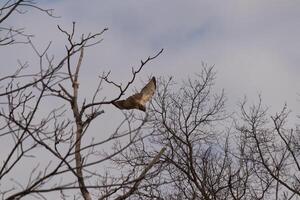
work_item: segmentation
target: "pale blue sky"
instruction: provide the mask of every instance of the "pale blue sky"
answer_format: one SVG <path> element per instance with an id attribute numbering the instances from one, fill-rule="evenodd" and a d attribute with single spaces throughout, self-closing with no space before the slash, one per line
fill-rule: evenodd
<path id="1" fill-rule="evenodd" d="M 16 15 L 7 22 L 11 25 L 21 27 L 26 27 L 26 31 L 35 35 L 33 41 L 39 49 L 43 49 L 52 40 L 52 45 L 48 52 L 58 59 L 62 57 L 65 50 L 64 46 L 66 42 L 63 34 L 59 32 L 56 26 L 60 25 L 66 29 L 70 29 L 72 22 L 77 21 L 77 34 L 100 31 L 107 26 L 110 30 L 103 35 L 104 40 L 101 44 L 86 50 L 80 77 L 80 92 L 88 96 L 92 95 L 91 88 L 96 88 L 97 78 L 103 71 L 112 70 L 112 79 L 126 82 L 130 76 L 132 66 L 139 66 L 140 60 L 152 55 L 164 47 L 164 53 L 154 61 L 146 66 L 131 89 L 140 88 L 149 75 L 160 76 L 172 76 L 179 82 L 196 73 L 200 72 L 202 61 L 210 65 L 214 65 L 217 72 L 216 86 L 220 91 L 223 87 L 228 98 L 227 106 L 229 113 L 237 109 L 236 103 L 246 95 L 250 101 L 257 100 L 257 95 L 261 92 L 264 103 L 270 107 L 271 114 L 280 110 L 286 101 L 292 111 L 291 121 L 297 123 L 295 115 L 300 114 L 300 78 L 300 1 L 286 0 L 188 0 L 97 0 L 82 1 L 77 0 L 43 0 L 42 6 L 55 9 L 55 13 L 62 18 L 54 19 L 36 11 L 30 12 L 25 15 Z M 29 62 L 30 66 L 36 69 L 38 61 L 32 50 L 28 47 L 21 45 L 16 45 L 5 49 L 0 48 L 2 74 L 15 69 L 18 59 Z M 115 127 L 115 121 L 110 119 L 121 119 L 122 115 L 119 110 L 112 106 L 103 107 L 106 112 L 91 128 L 91 137 L 103 137 Z M 111 96 L 114 92 L 106 88 L 102 96 Z M 23 177 L 23 170 L 16 171 L 16 177 Z"/>
<path id="2" fill-rule="evenodd" d="M 130 68 L 139 64 L 140 60 L 154 54 L 162 48 L 166 49 L 164 53 L 154 62 L 147 66 L 141 75 L 139 81 L 150 75 L 173 75 L 179 81 L 200 71 L 200 67 L 202 60 L 209 65 L 214 65 L 217 72 L 217 87 L 225 89 L 229 100 L 228 104 L 232 106 L 246 94 L 250 99 L 256 98 L 258 92 L 262 94 L 265 103 L 277 110 L 286 102 L 294 111 L 299 113 L 300 108 L 297 94 L 300 90 L 299 68 L 300 54 L 300 1 L 264 0 L 243 1 L 235 0 L 190 0 L 186 1 L 176 0 L 121 0 L 92 0 L 88 1 L 72 0 L 62 1 L 42 1 L 46 8 L 54 8 L 57 15 L 62 17 L 58 19 L 50 19 L 46 16 L 37 12 L 13 18 L 9 21 L 13 24 L 26 26 L 28 32 L 36 34 L 35 43 L 42 48 L 50 41 L 54 41 L 51 51 L 58 59 L 64 50 L 64 39 L 61 33 L 56 29 L 57 24 L 69 29 L 72 21 L 76 21 L 78 33 L 100 31 L 107 26 L 110 30 L 105 33 L 103 43 L 87 51 L 85 60 L 86 68 L 81 76 L 90 80 L 90 76 L 101 73 L 102 71 L 112 69 L 113 77 L 126 81 L 130 74 Z M 24 53 L 21 48 L 15 49 L 11 48 L 15 59 L 7 58 L 12 66 L 17 58 L 33 61 L 29 49 Z"/>

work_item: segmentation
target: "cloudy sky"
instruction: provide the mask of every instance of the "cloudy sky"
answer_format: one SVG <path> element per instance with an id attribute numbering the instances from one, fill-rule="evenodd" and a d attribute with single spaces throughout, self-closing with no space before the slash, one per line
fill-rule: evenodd
<path id="1" fill-rule="evenodd" d="M 82 79 L 93 77 L 105 70 L 112 70 L 112 78 L 128 80 L 131 67 L 138 66 L 140 59 L 153 55 L 164 47 L 164 53 L 152 63 L 147 66 L 139 78 L 140 83 L 148 75 L 163 76 L 173 75 L 176 80 L 180 81 L 200 71 L 202 62 L 215 66 L 217 73 L 217 87 L 225 89 L 228 99 L 228 106 L 234 105 L 246 95 L 250 99 L 254 99 L 261 93 L 265 103 L 274 111 L 279 109 L 286 101 L 295 114 L 299 113 L 300 73 L 300 1 L 264 0 L 239 1 L 235 0 L 190 0 L 186 1 L 176 0 L 125 0 L 121 1 L 111 0 L 97 0 L 81 1 L 77 0 L 51 1 L 43 0 L 42 5 L 47 8 L 53 8 L 59 19 L 52 19 L 38 12 L 33 12 L 20 16 L 12 18 L 10 22 L 15 25 L 23 25 L 27 31 L 35 35 L 34 43 L 42 49 L 46 46 L 49 41 L 53 42 L 50 52 L 59 58 L 64 50 L 65 39 L 55 26 L 60 25 L 66 29 L 70 29 L 72 22 L 76 21 L 78 33 L 86 33 L 100 31 L 107 26 L 110 30 L 103 35 L 104 41 L 99 45 L 88 50 L 84 62 L 85 66 L 82 75 Z M 12 47 L 15 57 L 24 60 L 32 60 L 30 51 L 19 51 Z M 17 61 L 10 56 L 7 62 L 13 65 Z"/>
<path id="2" fill-rule="evenodd" d="M 154 55 L 163 47 L 165 51 L 154 61 L 147 65 L 137 79 L 135 86 L 138 90 L 149 75 L 162 76 L 172 76 L 179 82 L 200 72 L 202 62 L 215 66 L 217 74 L 216 85 L 218 89 L 224 88 L 227 96 L 229 109 L 237 109 L 236 105 L 245 95 L 252 101 L 257 100 L 258 94 L 262 94 L 263 102 L 270 107 L 271 112 L 278 111 L 286 102 L 293 111 L 290 117 L 300 114 L 300 25 L 300 1 L 286 0 L 188 0 L 91 0 L 87 1 L 73 0 L 43 0 L 40 5 L 45 8 L 53 8 L 56 16 L 61 18 L 51 18 L 37 11 L 33 11 L 23 15 L 15 15 L 6 22 L 11 25 L 18 27 L 25 27 L 27 32 L 35 35 L 33 41 L 40 50 L 44 49 L 51 40 L 52 45 L 48 52 L 58 59 L 64 56 L 65 36 L 57 29 L 57 25 L 69 30 L 74 20 L 77 25 L 77 33 L 99 32 L 106 27 L 110 29 L 104 34 L 102 43 L 85 51 L 81 77 L 81 89 L 86 92 L 97 83 L 97 77 L 104 71 L 111 70 L 112 79 L 126 82 L 130 78 L 131 67 L 138 67 L 141 59 Z M 18 59 L 22 61 L 28 61 L 32 67 L 38 62 L 31 48 L 23 45 L 15 45 L 8 48 L 0 48 L 2 73 L 8 73 L 15 68 Z M 107 126 L 111 120 L 105 121 Z M 108 113 L 108 119 L 112 116 Z"/>

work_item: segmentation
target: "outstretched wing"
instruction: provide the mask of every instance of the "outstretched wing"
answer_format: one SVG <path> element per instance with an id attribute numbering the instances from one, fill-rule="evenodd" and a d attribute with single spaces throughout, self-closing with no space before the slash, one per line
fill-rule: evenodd
<path id="1" fill-rule="evenodd" d="M 140 93 L 133 94 L 133 95 L 128 97 L 127 99 L 113 102 L 113 106 L 114 105 L 120 109 L 139 109 L 143 111 L 145 111 L 145 104 L 150 100 L 154 93 L 156 88 L 156 81 L 154 76 L 141 91 Z"/>
<path id="2" fill-rule="evenodd" d="M 139 100 L 140 104 L 145 105 L 145 103 L 149 101 L 152 97 L 153 96 L 156 89 L 156 81 L 155 77 L 152 77 L 152 78 L 147 84 L 141 91 L 139 94 L 141 95 Z"/>

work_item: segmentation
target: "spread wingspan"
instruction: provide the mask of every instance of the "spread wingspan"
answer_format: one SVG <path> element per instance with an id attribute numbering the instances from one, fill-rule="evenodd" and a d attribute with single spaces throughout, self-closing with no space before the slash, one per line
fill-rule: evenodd
<path id="1" fill-rule="evenodd" d="M 144 111 L 146 111 L 146 109 L 145 105 L 152 97 L 153 96 L 156 89 L 156 80 L 154 76 L 141 91 L 140 93 L 137 93 L 129 97 L 125 100 L 122 100 L 113 102 L 113 106 L 114 105 L 120 109 L 138 109 Z"/>

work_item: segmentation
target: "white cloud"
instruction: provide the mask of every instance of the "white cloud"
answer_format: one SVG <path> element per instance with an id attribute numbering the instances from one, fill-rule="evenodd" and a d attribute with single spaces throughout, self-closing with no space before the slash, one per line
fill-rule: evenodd
<path id="1" fill-rule="evenodd" d="M 300 92 L 299 84 L 300 64 L 300 44 L 299 40 L 300 30 L 300 1 L 260 0 L 243 1 L 231 0 L 225 1 L 209 0 L 205 1 L 195 0 L 182 1 L 178 0 L 128 0 L 118 1 L 114 0 L 90 1 L 66 0 L 64 1 L 51 1 L 45 2 L 45 6 L 55 9 L 56 14 L 63 17 L 58 19 L 53 19 L 37 12 L 30 13 L 18 17 L 12 18 L 9 22 L 13 24 L 26 27 L 27 31 L 36 35 L 34 41 L 41 50 L 51 41 L 54 43 L 50 50 L 57 58 L 62 57 L 66 40 L 56 27 L 57 23 L 70 30 L 72 21 L 76 21 L 78 33 L 84 32 L 86 33 L 100 31 L 107 26 L 110 30 L 104 34 L 104 41 L 99 45 L 86 50 L 82 69 L 80 91 L 90 95 L 91 89 L 96 87 L 97 77 L 103 70 L 112 70 L 112 76 L 113 80 L 128 81 L 132 66 L 138 66 L 141 59 L 155 54 L 161 48 L 165 48 L 164 53 L 153 62 L 146 66 L 138 80 L 142 80 L 149 75 L 163 76 L 173 75 L 179 81 L 200 70 L 202 60 L 216 67 L 218 88 L 224 88 L 227 93 L 230 107 L 245 95 L 254 100 L 260 92 L 265 103 L 271 106 L 272 111 L 279 110 L 285 101 L 299 115 L 300 105 L 296 94 Z M 33 52 L 29 48 L 18 45 L 4 50 L 0 49 L 2 69 L 6 71 L 13 69 L 18 58 L 33 65 L 37 62 Z M 119 111 L 115 109 L 111 112 L 107 112 L 99 122 L 92 127 L 93 136 L 102 137 L 113 129 L 112 118 L 120 120 Z M 136 88 L 140 88 L 142 82 L 136 81 Z M 108 89 L 105 94 L 111 95 L 113 93 Z M 106 110 L 111 109 L 107 105 Z"/>
<path id="2" fill-rule="evenodd" d="M 231 98 L 234 102 L 238 98 L 253 91 L 265 91 L 267 99 L 274 99 L 270 96 L 278 95 L 278 91 L 273 89 L 283 87 L 285 94 L 280 96 L 280 101 L 296 102 L 296 92 L 300 90 L 296 86 L 298 82 L 297 75 L 300 71 L 298 66 L 299 58 L 300 12 L 299 14 L 300 3 L 293 1 L 270 0 L 266 1 L 237 1 L 233 0 L 223 1 L 198 1 L 194 0 L 186 1 L 173 0 L 165 1 L 132 0 L 122 1 L 91 1 L 87 2 L 66 0 L 66 1 L 45 2 L 46 7 L 54 8 L 60 19 L 50 19 L 37 12 L 13 19 L 13 23 L 26 26 L 29 32 L 33 32 L 36 36 L 35 41 L 42 49 L 49 41 L 53 41 L 52 51 L 58 58 L 64 50 L 64 37 L 56 28 L 57 23 L 69 29 L 72 21 L 77 21 L 77 31 L 87 33 L 93 31 L 99 31 L 106 27 L 110 29 L 104 36 L 104 40 L 102 44 L 87 50 L 85 60 L 86 67 L 83 71 L 82 78 L 90 79 L 90 74 L 98 74 L 103 70 L 111 69 L 115 78 L 127 79 L 130 75 L 130 67 L 139 65 L 139 60 L 155 53 L 161 48 L 165 48 L 165 52 L 152 64 L 146 67 L 143 74 L 164 75 L 176 75 L 180 80 L 188 75 L 198 71 L 202 60 L 211 64 L 216 64 L 220 84 L 228 91 L 237 90 Z M 24 56 L 24 51 L 20 47 L 20 51 L 14 49 L 16 57 L 23 57 L 29 59 L 31 55 L 28 50 Z"/>

